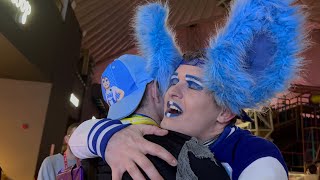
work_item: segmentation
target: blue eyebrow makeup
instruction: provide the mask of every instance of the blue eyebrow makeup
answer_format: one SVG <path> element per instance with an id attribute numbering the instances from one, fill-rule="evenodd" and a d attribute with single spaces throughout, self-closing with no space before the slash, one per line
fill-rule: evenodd
<path id="1" fill-rule="evenodd" d="M 199 91 L 203 90 L 203 87 L 202 80 L 198 77 L 192 75 L 186 74 L 186 80 L 188 84 L 189 88 L 196 90 L 200 90 Z"/>

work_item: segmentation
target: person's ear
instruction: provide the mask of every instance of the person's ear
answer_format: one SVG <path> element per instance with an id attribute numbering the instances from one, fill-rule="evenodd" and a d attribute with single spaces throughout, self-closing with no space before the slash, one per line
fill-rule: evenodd
<path id="1" fill-rule="evenodd" d="M 217 121 L 220 123 L 224 123 L 222 124 L 229 123 L 229 121 L 233 119 L 235 116 L 231 111 L 230 109 L 226 108 L 221 108 L 221 110 L 217 118 Z"/>
<path id="2" fill-rule="evenodd" d="M 65 134 L 64 139 L 65 144 L 68 144 L 70 137 L 70 135 L 66 135 Z"/>
<path id="3" fill-rule="evenodd" d="M 152 96 L 156 103 L 157 101 L 157 103 L 161 102 L 161 95 L 159 89 L 158 82 L 154 80 L 152 84 L 152 89 L 151 87 L 152 92 Z"/>

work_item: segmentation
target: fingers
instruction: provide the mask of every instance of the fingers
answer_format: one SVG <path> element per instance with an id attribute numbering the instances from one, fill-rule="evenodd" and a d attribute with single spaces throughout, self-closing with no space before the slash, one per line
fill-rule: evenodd
<path id="1" fill-rule="evenodd" d="M 154 135 L 163 136 L 167 134 L 168 134 L 168 130 L 162 129 L 156 126 L 148 125 L 137 125 L 132 127 L 137 127 L 142 134 L 145 135 L 152 135 L 152 134 Z"/>
<path id="2" fill-rule="evenodd" d="M 155 180 L 163 180 L 162 176 L 160 174 L 150 160 L 143 154 L 139 154 L 135 162 L 136 162 L 136 163 L 147 175 L 150 179 Z"/>
<path id="3" fill-rule="evenodd" d="M 154 143 L 150 142 L 143 138 L 143 135 L 150 134 L 161 136 L 165 135 L 169 132 L 155 126 L 147 125 L 132 125 L 115 134 L 110 140 L 105 152 L 106 160 L 112 169 L 112 180 L 118 180 L 122 179 L 123 174 L 126 170 L 133 179 L 145 179 L 145 178 L 142 172 L 145 172 L 147 176 L 151 179 L 163 179 L 157 170 L 151 162 L 144 154 L 149 154 L 158 157 L 162 159 L 172 166 L 176 166 L 177 160 L 169 152 L 159 145 Z M 138 168 L 140 166 L 141 170 Z"/>
<path id="4" fill-rule="evenodd" d="M 132 161 L 126 166 L 127 171 L 133 179 L 141 180 L 145 180 L 145 178 L 141 172 L 140 171 L 136 164 Z"/>
<path id="5" fill-rule="evenodd" d="M 166 149 L 159 145 L 146 140 L 145 139 L 142 146 L 140 146 L 140 150 L 145 154 L 149 154 L 155 156 L 156 156 L 165 161 L 170 165 L 172 166 L 176 166 L 177 165 L 177 161 L 175 157 L 169 152 Z"/>
<path id="6" fill-rule="evenodd" d="M 121 180 L 122 179 L 122 175 L 122 174 L 124 174 L 117 171 L 113 169 L 115 168 L 111 168 L 112 170 L 112 180 Z"/>

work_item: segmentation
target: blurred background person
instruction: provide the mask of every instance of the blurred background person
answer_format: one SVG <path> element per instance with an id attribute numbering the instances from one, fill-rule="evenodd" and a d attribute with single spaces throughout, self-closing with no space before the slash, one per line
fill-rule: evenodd
<path id="1" fill-rule="evenodd" d="M 39 171 L 37 179 L 40 180 L 55 180 L 58 173 L 61 170 L 74 165 L 77 163 L 77 159 L 72 152 L 68 144 L 69 140 L 70 137 L 74 130 L 78 127 L 79 123 L 73 123 L 68 127 L 67 132 L 64 138 L 64 144 L 62 148 L 62 152 L 51 156 L 46 157 L 42 163 Z"/>

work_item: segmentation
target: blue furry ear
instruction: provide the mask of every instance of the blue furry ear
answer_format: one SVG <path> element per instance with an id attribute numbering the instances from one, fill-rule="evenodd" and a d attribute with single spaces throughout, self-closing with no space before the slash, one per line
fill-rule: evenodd
<path id="1" fill-rule="evenodd" d="M 166 24 L 168 17 L 168 12 L 167 7 L 159 3 L 151 3 L 146 5 L 139 7 L 135 18 L 135 22 L 134 26 L 136 35 L 138 42 L 138 46 L 142 54 L 148 61 L 147 68 L 153 78 L 158 81 L 160 88 L 161 93 L 164 94 L 168 87 L 169 80 L 171 76 L 179 65 L 182 59 L 180 51 L 175 45 L 174 36 L 172 32 L 168 28 Z"/>
<path id="2" fill-rule="evenodd" d="M 291 6 L 292 0 L 236 0 L 232 7 L 230 15 L 225 27 L 218 32 L 217 36 L 211 39 L 209 48 L 207 54 L 209 61 L 206 67 L 205 72 L 206 84 L 209 90 L 213 91 L 218 104 L 228 107 L 235 113 L 239 113 L 242 108 L 255 108 L 260 104 L 274 97 L 278 93 L 285 90 L 289 84 L 298 74 L 302 59 L 298 56 L 305 49 L 305 34 L 303 31 L 304 17 L 300 10 L 299 6 Z"/>

